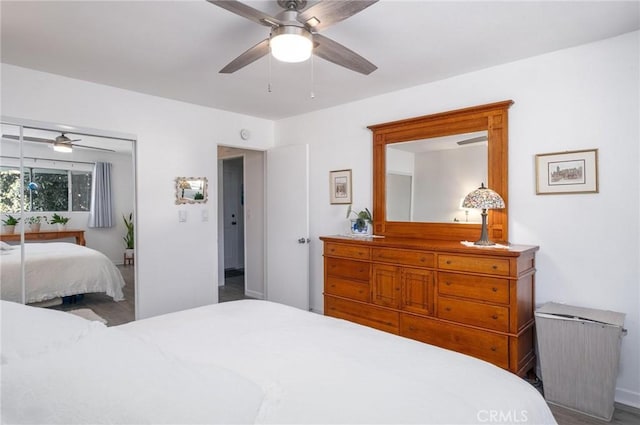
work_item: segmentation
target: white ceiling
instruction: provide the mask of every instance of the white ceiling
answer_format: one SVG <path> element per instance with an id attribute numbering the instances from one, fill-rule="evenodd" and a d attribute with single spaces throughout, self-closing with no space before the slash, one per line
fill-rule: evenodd
<path id="1" fill-rule="evenodd" d="M 218 74 L 219 70 L 242 52 L 268 36 L 268 29 L 201 0 L 189 1 L 15 1 L 1 1 L 1 54 L 2 62 L 159 96 L 270 119 L 280 119 L 537 55 L 626 33 L 640 28 L 640 2 L 589 1 L 483 2 L 479 1 L 451 2 L 381 0 L 358 14 L 329 28 L 321 33 L 357 52 L 378 66 L 378 70 L 366 77 L 318 58 L 314 60 L 313 85 L 310 61 L 302 64 L 283 64 L 265 57 L 233 74 Z M 252 6 L 273 15 L 280 10 L 273 1 L 246 1 Z M 266 91 L 270 80 L 273 92 Z"/>

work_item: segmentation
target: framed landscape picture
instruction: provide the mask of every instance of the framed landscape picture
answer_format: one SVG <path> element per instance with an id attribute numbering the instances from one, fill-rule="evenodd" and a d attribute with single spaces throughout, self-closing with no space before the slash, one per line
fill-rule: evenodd
<path id="1" fill-rule="evenodd" d="M 347 170 L 340 170 L 330 171 L 330 204 L 352 204 L 351 168 Z"/>
<path id="2" fill-rule="evenodd" d="M 562 194 L 585 193 L 598 193 L 598 149 L 585 150 L 540 154 L 536 155 L 536 194 Z"/>

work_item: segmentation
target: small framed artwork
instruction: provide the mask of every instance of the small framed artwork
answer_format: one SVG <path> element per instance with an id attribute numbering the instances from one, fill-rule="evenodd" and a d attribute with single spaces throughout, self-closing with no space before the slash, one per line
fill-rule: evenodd
<path id="1" fill-rule="evenodd" d="M 340 170 L 330 171 L 330 204 L 351 204 L 352 202 L 351 168 L 346 170 Z"/>
<path id="2" fill-rule="evenodd" d="M 598 149 L 585 150 L 540 154 L 536 155 L 536 194 L 564 194 L 587 193 L 598 193 Z"/>

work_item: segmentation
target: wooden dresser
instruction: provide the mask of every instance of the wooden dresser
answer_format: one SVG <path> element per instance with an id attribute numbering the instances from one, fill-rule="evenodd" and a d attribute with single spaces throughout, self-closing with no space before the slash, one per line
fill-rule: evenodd
<path id="1" fill-rule="evenodd" d="M 320 237 L 324 244 L 324 315 L 336 317 L 463 353 L 482 359 L 522 376 L 535 366 L 534 343 L 534 283 L 536 246 L 511 245 L 509 249 L 467 247 L 458 242 L 400 238 L 381 238 L 365 239 L 336 236 Z"/>

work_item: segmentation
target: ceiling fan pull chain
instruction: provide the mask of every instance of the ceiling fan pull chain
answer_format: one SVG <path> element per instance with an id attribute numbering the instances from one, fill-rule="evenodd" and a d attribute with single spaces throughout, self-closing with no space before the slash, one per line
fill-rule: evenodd
<path id="1" fill-rule="evenodd" d="M 272 91 L 271 87 L 272 73 L 272 58 L 271 60 L 272 55 L 270 53 L 268 56 L 268 93 L 271 93 Z M 270 51 L 270 47 L 269 45 L 269 49 Z"/>
<path id="2" fill-rule="evenodd" d="M 314 87 L 315 86 L 314 81 L 314 55 L 312 54 L 310 59 L 311 69 L 311 87 L 310 98 L 313 99 L 315 98 Z"/>

